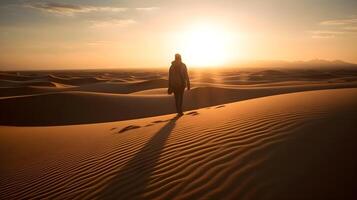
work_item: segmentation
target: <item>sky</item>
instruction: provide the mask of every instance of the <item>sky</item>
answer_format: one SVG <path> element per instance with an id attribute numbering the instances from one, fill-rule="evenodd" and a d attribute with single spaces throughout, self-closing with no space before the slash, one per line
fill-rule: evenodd
<path id="1" fill-rule="evenodd" d="M 357 0 L 351 0 L 196 0 L 104 0 L 100 1 L 90 0 L 69 1 L 65 0 L 42 1 L 36 0 L 0 0 L 0 70 L 63 69 L 166 67 L 170 65 L 175 53 L 180 53 L 188 66 L 213 66 L 236 65 L 244 61 L 267 60 L 282 60 L 291 61 L 316 59 L 339 60 L 357 63 Z"/>

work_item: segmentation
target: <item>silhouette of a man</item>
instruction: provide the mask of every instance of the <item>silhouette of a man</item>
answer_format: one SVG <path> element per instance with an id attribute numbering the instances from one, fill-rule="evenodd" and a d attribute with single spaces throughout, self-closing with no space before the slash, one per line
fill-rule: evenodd
<path id="1" fill-rule="evenodd" d="M 176 106 L 176 110 L 178 114 L 179 115 L 183 115 L 182 107 L 183 101 L 183 96 L 186 86 L 189 91 L 190 89 L 190 83 L 186 65 L 182 62 L 180 54 L 175 54 L 175 60 L 171 62 L 171 65 L 169 71 L 169 79 L 168 94 L 174 93 L 175 100 Z"/>

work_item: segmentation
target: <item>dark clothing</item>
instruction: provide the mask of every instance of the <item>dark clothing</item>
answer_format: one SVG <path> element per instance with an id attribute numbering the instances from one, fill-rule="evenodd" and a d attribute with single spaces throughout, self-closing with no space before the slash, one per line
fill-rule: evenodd
<path id="1" fill-rule="evenodd" d="M 174 89 L 173 91 L 175 99 L 176 109 L 177 113 L 181 113 L 183 112 L 182 107 L 183 103 L 183 99 L 184 89 L 186 88 L 176 88 L 178 89 Z"/>
<path id="2" fill-rule="evenodd" d="M 174 93 L 176 108 L 177 113 L 182 114 L 183 97 L 184 91 L 186 87 L 190 88 L 190 84 L 186 65 L 183 63 L 179 61 L 173 61 L 169 71 L 169 83 L 168 88 L 169 93 L 173 92 Z"/>
<path id="3" fill-rule="evenodd" d="M 173 61 L 170 68 L 169 73 L 169 88 L 173 90 L 173 89 L 178 88 L 184 88 L 189 85 L 189 79 L 187 69 L 185 64 L 181 62 L 175 61 Z"/>

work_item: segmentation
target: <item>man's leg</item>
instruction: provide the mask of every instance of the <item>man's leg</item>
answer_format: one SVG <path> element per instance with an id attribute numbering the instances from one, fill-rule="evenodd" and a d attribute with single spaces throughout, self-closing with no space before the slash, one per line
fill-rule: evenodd
<path id="1" fill-rule="evenodd" d="M 180 91 L 174 90 L 174 95 L 175 101 L 176 111 L 178 114 L 180 109 L 179 106 L 179 92 Z"/>
<path id="2" fill-rule="evenodd" d="M 182 105 L 183 107 L 183 97 L 184 89 L 185 88 L 181 89 L 180 88 L 178 97 L 179 99 L 179 113 L 182 114 L 183 112 Z"/>

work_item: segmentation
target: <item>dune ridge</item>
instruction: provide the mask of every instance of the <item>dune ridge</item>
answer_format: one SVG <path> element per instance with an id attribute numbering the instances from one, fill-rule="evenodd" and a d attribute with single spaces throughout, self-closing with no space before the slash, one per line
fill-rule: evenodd
<path id="1" fill-rule="evenodd" d="M 0 145 L 1 154 L 6 156 L 1 158 L 1 162 L 6 164 L 0 167 L 2 172 L 0 180 L 1 186 L 0 199 L 24 199 L 39 198 L 72 199 L 220 199 L 350 199 L 355 197 L 354 184 L 354 176 L 357 162 L 353 153 L 357 151 L 356 139 L 357 89 L 335 89 L 294 93 L 265 97 L 196 110 L 179 118 L 169 115 L 116 122 L 97 124 L 51 127 L 10 127 L 2 126 Z M 132 125 L 140 127 L 119 133 L 122 129 Z M 20 162 L 15 158 L 19 157 L 25 158 Z M 32 155 L 37 157 L 25 159 Z"/>

